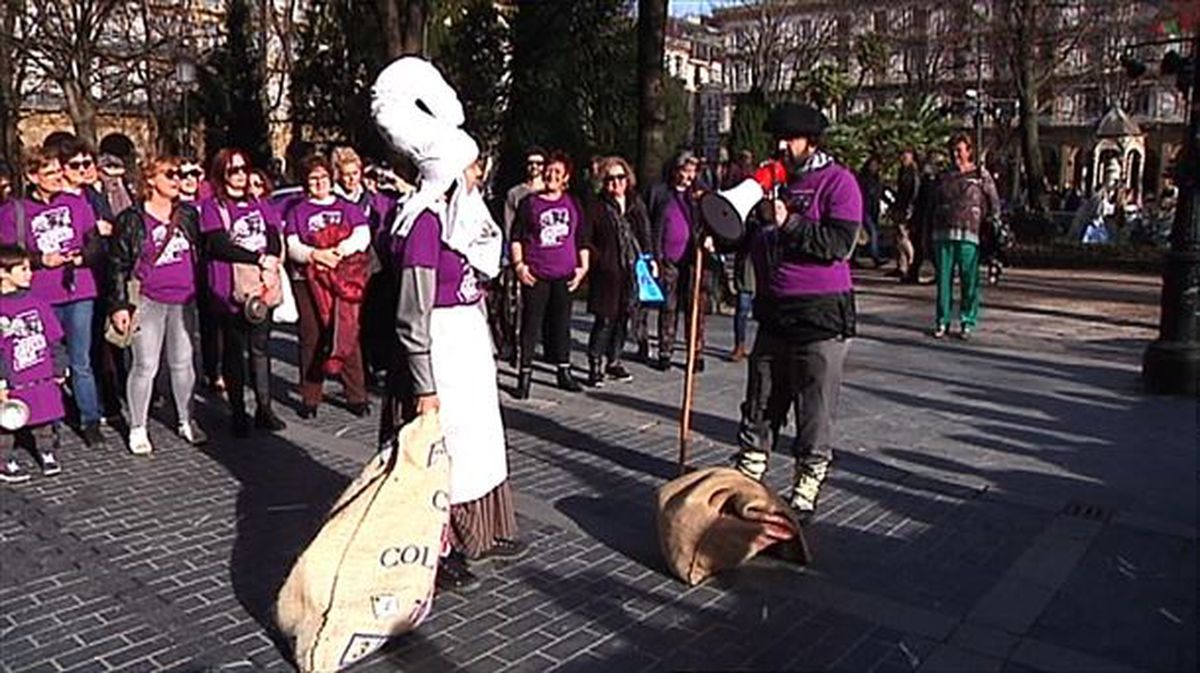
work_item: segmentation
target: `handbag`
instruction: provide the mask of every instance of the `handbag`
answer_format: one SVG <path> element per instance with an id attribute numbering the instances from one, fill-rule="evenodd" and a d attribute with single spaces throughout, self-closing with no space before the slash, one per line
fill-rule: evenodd
<path id="1" fill-rule="evenodd" d="M 234 303 L 243 306 L 244 314 L 251 323 L 261 323 L 273 309 L 281 305 L 284 299 L 282 284 L 285 273 L 282 268 L 277 272 L 267 273 L 256 264 L 232 262 L 232 286 L 231 297 Z M 223 204 L 218 204 L 217 209 L 226 231 L 231 230 L 231 218 Z"/>
<path id="2" fill-rule="evenodd" d="M 140 293 L 141 281 L 135 278 L 126 281 L 126 295 L 128 299 L 130 318 L 128 329 L 124 332 L 119 331 L 115 326 L 111 314 L 106 318 L 103 338 L 109 343 L 119 348 L 124 349 L 131 347 L 133 343 L 135 335 L 138 330 L 137 307 L 140 301 Z"/>
<path id="3" fill-rule="evenodd" d="M 665 302 L 665 296 L 660 286 L 651 273 L 650 266 L 651 254 L 641 254 L 635 262 L 634 268 L 637 282 L 638 294 L 638 299 L 640 303 L 648 305 L 657 305 Z"/>

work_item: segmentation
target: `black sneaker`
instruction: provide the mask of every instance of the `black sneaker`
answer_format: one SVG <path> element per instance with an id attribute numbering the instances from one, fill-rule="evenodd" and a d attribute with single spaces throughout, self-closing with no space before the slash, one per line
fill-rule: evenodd
<path id="1" fill-rule="evenodd" d="M 282 431 L 287 427 L 285 422 L 276 415 L 269 409 L 261 409 L 255 412 L 255 423 L 256 427 L 273 432 Z"/>
<path id="2" fill-rule="evenodd" d="M 106 448 L 106 441 L 101 431 L 98 423 L 91 423 L 86 425 L 82 428 L 81 435 L 84 442 L 88 448 L 99 449 Z"/>
<path id="3" fill-rule="evenodd" d="M 582 392 L 582 387 L 572 374 L 569 366 L 559 366 L 557 369 L 557 384 L 560 389 L 569 392 Z"/>
<path id="4" fill-rule="evenodd" d="M 493 547 L 479 555 L 478 560 L 494 559 L 507 560 L 516 560 L 525 556 L 528 552 L 528 546 L 524 543 L 517 540 L 505 538 L 495 538 L 493 542 Z"/>
<path id="5" fill-rule="evenodd" d="M 52 451 L 39 451 L 39 461 L 43 476 L 53 476 L 61 473 L 61 467 Z"/>
<path id="6" fill-rule="evenodd" d="M 351 414 L 358 418 L 363 418 L 369 416 L 371 412 L 371 408 L 369 402 L 353 403 L 349 405 L 348 409 Z M 315 408 L 314 410 L 314 416 L 315 414 Z"/>
<path id="7" fill-rule="evenodd" d="M 29 474 L 24 471 L 16 460 L 10 460 L 0 465 L 0 483 L 5 483 L 14 484 L 28 482 L 31 478 Z"/>
<path id="8" fill-rule="evenodd" d="M 669 371 L 671 367 L 671 362 L 669 358 L 658 358 L 654 363 L 650 365 L 653 369 L 663 372 Z"/>
<path id="9" fill-rule="evenodd" d="M 451 554 L 440 561 L 436 576 L 436 585 L 439 591 L 469 592 L 479 587 L 480 581 L 476 575 L 470 571 L 465 560 L 456 554 Z"/>
<path id="10" fill-rule="evenodd" d="M 618 381 L 624 382 L 633 381 L 633 376 L 620 362 L 611 364 L 605 369 L 605 373 L 608 378 Z"/>
<path id="11" fill-rule="evenodd" d="M 317 415 L 318 408 L 316 406 L 302 405 L 297 413 L 300 418 L 305 420 L 315 418 Z"/>

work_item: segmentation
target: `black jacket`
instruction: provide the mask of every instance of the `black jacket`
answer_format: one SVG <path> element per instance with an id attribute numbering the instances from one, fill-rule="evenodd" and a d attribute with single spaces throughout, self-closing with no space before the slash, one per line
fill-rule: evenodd
<path id="1" fill-rule="evenodd" d="M 143 217 L 143 205 L 138 203 L 122 212 L 117 218 L 109 246 L 109 264 L 108 268 L 111 284 L 109 290 L 110 312 L 131 308 L 127 281 L 133 278 L 138 261 L 143 256 L 146 237 L 146 229 Z M 180 203 L 172 211 L 172 220 L 189 241 L 194 256 L 200 248 L 199 213 L 189 204 Z M 202 266 L 197 263 L 194 268 L 198 269 Z"/>

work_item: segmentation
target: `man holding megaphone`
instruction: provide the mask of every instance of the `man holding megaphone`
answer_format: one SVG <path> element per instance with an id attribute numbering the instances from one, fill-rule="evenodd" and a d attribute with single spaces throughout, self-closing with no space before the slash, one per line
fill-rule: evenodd
<path id="1" fill-rule="evenodd" d="M 740 448 L 734 459 L 737 470 L 759 481 L 767 470 L 769 454 L 791 407 L 797 410 L 797 435 L 792 447 L 797 465 L 789 502 L 802 518 L 812 515 L 819 490 L 830 466 L 834 416 L 849 339 L 855 334 L 855 303 L 849 262 L 863 217 L 862 197 L 853 174 L 820 148 L 828 121 L 818 109 L 806 104 L 786 103 L 774 108 L 764 127 L 787 149 L 780 164 L 773 166 L 771 190 L 779 195 L 767 224 L 751 234 L 747 244 L 758 282 L 753 311 L 760 327 L 748 361 L 749 373 L 738 438 Z"/>

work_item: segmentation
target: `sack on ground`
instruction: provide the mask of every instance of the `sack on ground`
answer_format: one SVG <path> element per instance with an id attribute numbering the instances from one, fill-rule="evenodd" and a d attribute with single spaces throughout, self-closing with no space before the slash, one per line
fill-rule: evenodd
<path id="1" fill-rule="evenodd" d="M 401 429 L 395 450 L 377 455 L 336 502 L 322 528 L 294 565 L 277 598 L 276 615 L 281 632 L 294 641 L 294 658 L 299 669 L 305 673 L 339 671 L 382 647 L 388 640 L 416 628 L 430 612 L 435 589 L 434 583 L 445 529 L 449 519 L 449 461 L 436 414 L 425 414 Z"/>
<path id="2" fill-rule="evenodd" d="M 769 547 L 776 546 L 781 557 L 801 564 L 809 562 L 810 557 L 801 529 L 791 508 L 764 485 L 731 468 L 717 467 L 689 473 L 661 486 L 658 495 L 658 526 L 662 550 L 671 571 L 689 585 L 698 584 L 715 573 L 738 566 Z"/>

